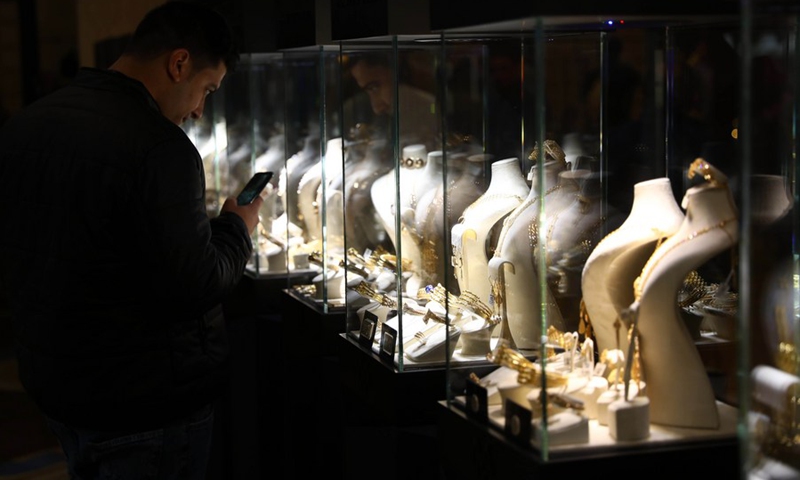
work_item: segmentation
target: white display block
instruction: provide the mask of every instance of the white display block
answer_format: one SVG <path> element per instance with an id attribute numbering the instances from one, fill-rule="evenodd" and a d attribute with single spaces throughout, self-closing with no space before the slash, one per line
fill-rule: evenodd
<path id="1" fill-rule="evenodd" d="M 608 421 L 609 433 L 616 441 L 636 441 L 645 439 L 649 437 L 650 423 L 650 403 L 648 397 L 636 397 L 626 401 L 622 399 L 612 402 L 608 407 L 607 417 Z"/>

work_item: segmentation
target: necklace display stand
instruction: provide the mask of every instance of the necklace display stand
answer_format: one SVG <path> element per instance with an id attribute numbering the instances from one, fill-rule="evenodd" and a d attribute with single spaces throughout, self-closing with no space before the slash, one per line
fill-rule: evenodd
<path id="1" fill-rule="evenodd" d="M 286 162 L 286 168 L 280 180 L 283 184 L 280 189 L 284 194 L 285 211 L 289 221 L 294 225 L 299 226 L 303 225 L 299 211 L 299 202 L 298 187 L 303 176 L 320 158 L 320 138 L 317 136 L 309 136 L 305 140 L 303 149 L 293 155 Z"/>
<path id="2" fill-rule="evenodd" d="M 521 172 L 518 158 L 508 158 L 491 164 L 492 175 L 489 186 L 484 194 L 465 209 L 460 222 L 453 226 L 451 235 L 452 243 L 454 272 L 461 291 L 470 291 L 485 303 L 489 304 L 490 289 L 488 277 L 489 256 L 487 256 L 486 246 L 492 226 L 519 206 L 530 190 Z M 493 250 L 497 245 L 490 245 Z"/>
<path id="3" fill-rule="evenodd" d="M 373 186 L 378 179 L 385 177 L 387 173 L 393 170 L 391 156 L 387 154 L 387 142 L 382 139 L 374 139 L 369 142 L 364 157 L 351 164 L 346 164 L 344 193 L 346 197 L 344 201 L 345 236 L 348 241 L 348 249 L 352 248 L 361 253 L 369 249 L 375 249 L 377 245 L 388 249 L 394 240 L 387 239 L 387 229 L 381 213 L 377 210 L 372 197 Z"/>
<path id="4" fill-rule="evenodd" d="M 593 247 L 599 243 L 605 229 L 619 225 L 621 221 L 616 211 L 604 205 L 602 201 L 602 185 L 600 175 L 584 170 L 577 170 L 562 173 L 558 182 L 563 187 L 558 191 L 559 195 L 550 206 L 544 205 L 549 217 L 544 223 L 545 259 L 548 275 L 548 287 L 556 300 L 560 314 L 561 323 L 548 322 L 561 332 L 573 332 L 579 329 L 582 269 Z M 533 224 L 530 233 L 531 238 L 538 237 Z M 539 249 L 533 248 L 535 255 Z"/>
<path id="5" fill-rule="evenodd" d="M 534 264 L 529 229 L 531 225 L 538 221 L 540 211 L 539 192 L 544 192 L 546 210 L 548 196 L 558 188 L 558 176 L 567 168 L 562 159 L 544 163 L 544 173 L 545 181 L 542 187 L 537 186 L 537 176 L 535 170 L 540 167 L 533 167 L 533 185 L 526 199 L 504 219 L 495 256 L 488 262 L 488 275 L 490 283 L 494 285 L 493 291 L 502 289 L 501 295 L 504 305 L 495 306 L 503 311 L 501 334 L 509 334 L 515 346 L 521 350 L 535 350 L 540 346 L 542 333 L 541 319 L 538 313 L 541 309 L 541 296 L 539 290 L 530 287 L 539 284 L 539 277 Z M 548 318 L 560 324 L 560 315 L 553 298 L 546 299 Z"/>
<path id="6" fill-rule="evenodd" d="M 397 199 L 397 178 L 394 169 L 375 180 L 370 190 L 372 202 L 382 224 L 396 251 L 397 246 L 396 233 L 396 210 L 395 206 Z M 403 147 L 400 172 L 401 185 L 408 185 L 420 171 L 424 164 L 428 153 L 423 144 L 415 144 Z M 406 197 L 401 195 L 400 199 L 401 205 Z"/>
<path id="7" fill-rule="evenodd" d="M 592 252 L 585 263 L 581 279 L 583 300 L 599 351 L 615 349 L 627 351 L 628 347 L 627 335 L 618 335 L 614 325 L 623 310 L 633 302 L 633 282 L 652 253 L 658 240 L 674 233 L 683 221 L 684 215 L 673 195 L 670 180 L 665 177 L 640 182 L 635 185 L 631 212 L 619 228 L 606 235 Z"/>
<path id="8" fill-rule="evenodd" d="M 714 392 L 708 374 L 692 337 L 680 315 L 679 308 L 674 307 L 678 292 L 689 273 L 735 245 L 738 240 L 738 226 L 737 211 L 724 176 L 704 161 L 698 159 L 690 170 L 690 178 L 696 172 L 703 172 L 708 183 L 690 188 L 684 197 L 685 217 L 677 231 L 662 243 L 648 260 L 634 284 L 634 303 L 630 306 L 637 316 L 641 361 L 650 404 L 650 419 L 653 423 L 678 427 L 717 429 L 721 425 Z"/>
<path id="9" fill-rule="evenodd" d="M 442 165 L 442 172 L 445 176 L 446 187 L 440 182 L 438 186 L 423 194 L 418 203 L 415 216 L 416 222 L 416 230 L 422 251 L 422 274 L 425 285 L 434 285 L 444 283 L 451 261 L 450 251 L 445 247 L 450 241 L 445 230 L 457 222 L 463 211 L 481 195 L 482 191 L 480 179 L 484 169 L 485 155 L 475 155 L 467 157 L 456 154 L 448 157 L 446 172 Z M 451 289 L 457 294 L 459 290 L 457 286 Z"/>
<path id="10" fill-rule="evenodd" d="M 334 173 L 342 168 L 342 138 L 336 138 L 328 141 L 326 151 L 323 159 L 312 167 L 308 169 L 298 185 L 298 199 L 299 211 L 303 219 L 306 232 L 305 238 L 307 243 L 317 240 L 321 240 L 322 223 L 321 218 L 321 200 L 318 195 L 324 176 L 326 180 L 332 177 Z"/>

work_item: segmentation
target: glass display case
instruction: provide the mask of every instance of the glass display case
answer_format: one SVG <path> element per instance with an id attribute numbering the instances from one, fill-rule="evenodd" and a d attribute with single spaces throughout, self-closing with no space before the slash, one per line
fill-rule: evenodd
<path id="1" fill-rule="evenodd" d="M 460 334 L 449 340 L 446 407 L 484 426 L 515 448 L 521 445 L 537 468 L 586 468 L 586 462 L 610 455 L 662 463 L 677 451 L 725 461 L 719 472 L 738 472 L 742 344 L 738 296 L 749 268 L 739 252 L 744 224 L 752 211 L 743 201 L 744 170 L 739 126 L 743 119 L 741 65 L 743 45 L 741 17 L 731 5 L 720 2 L 712 8 L 661 13 L 654 4 L 634 15 L 603 15 L 596 12 L 543 15 L 441 30 L 443 139 L 468 139 L 467 165 L 481 165 L 479 196 L 461 200 L 455 178 L 444 178 L 443 251 L 451 260 L 436 278 L 443 288 L 435 297 L 450 306 L 445 323 Z M 476 452 L 451 448 L 443 460 L 471 479 Z M 456 165 L 463 150 L 447 144 L 442 155 Z"/>
<path id="2" fill-rule="evenodd" d="M 429 302 L 430 296 L 444 291 L 438 282 L 449 283 L 443 274 L 449 262 L 442 238 L 443 187 L 457 173 L 446 158 L 442 131 L 441 96 L 438 79 L 441 45 L 437 35 L 413 35 L 391 35 L 341 41 L 341 106 L 345 156 L 339 183 L 332 185 L 344 212 L 342 261 L 346 292 L 345 331 L 340 335 L 339 361 L 346 439 L 352 438 L 344 452 L 348 475 L 361 478 L 377 471 L 425 479 L 426 472 L 436 472 L 435 409 L 443 391 L 447 350 L 460 332 L 445 324 L 450 304 Z M 383 439 L 379 442 L 363 442 L 364 435 Z M 427 340 L 428 348 L 418 348 Z M 421 450 L 430 454 L 416 456 Z"/>
<path id="3" fill-rule="evenodd" d="M 243 56 L 239 69 L 230 77 L 227 89 L 232 100 L 226 102 L 227 109 L 229 146 L 227 152 L 228 157 L 229 195 L 236 195 L 255 172 L 272 171 L 273 176 L 262 195 L 264 202 L 260 210 L 259 223 L 253 233 L 254 251 L 247 273 L 256 277 L 284 277 L 287 273 L 287 247 L 283 240 L 286 228 L 283 199 L 285 195 L 279 180 L 285 168 L 286 151 L 285 127 L 284 62 L 280 53 L 252 53 Z"/>
<path id="4" fill-rule="evenodd" d="M 741 130 L 743 166 L 741 200 L 749 215 L 743 226 L 740 254 L 742 292 L 739 296 L 740 323 L 737 330 L 727 308 L 718 308 L 711 311 L 712 327 L 722 335 L 741 338 L 740 358 L 747 360 L 741 376 L 740 400 L 747 415 L 743 421 L 743 445 L 744 471 L 752 478 L 800 478 L 800 363 L 797 351 L 800 339 L 800 273 L 796 240 L 800 226 L 797 212 L 798 188 L 797 152 L 799 147 L 796 128 L 800 106 L 797 95 L 800 84 L 799 30 L 800 6 L 792 2 L 755 1 L 746 3 L 743 13 L 743 37 L 747 40 L 742 51 L 743 79 L 746 83 Z"/>
<path id="5" fill-rule="evenodd" d="M 254 249 L 253 258 L 247 269 L 248 274 L 253 277 L 285 275 L 287 270 L 285 249 L 275 232 L 284 232 L 285 226 L 280 220 L 283 209 L 278 179 L 284 167 L 284 152 L 285 148 L 283 111 L 284 105 L 282 56 L 274 53 L 250 53 L 243 56 L 236 72 L 230 76 L 227 88 L 228 96 L 235 98 L 227 102 L 228 130 L 229 141 L 227 166 L 230 179 L 230 195 L 237 194 L 255 172 L 271 171 L 274 175 L 262 194 L 264 201 L 260 211 L 259 222 L 253 234 Z"/>
<path id="6" fill-rule="evenodd" d="M 458 214 L 444 191 L 458 181 L 465 198 L 477 196 L 483 172 L 468 168 L 468 157 L 480 152 L 466 137 L 447 139 L 443 137 L 442 96 L 438 77 L 441 67 L 441 46 L 437 37 L 417 35 L 361 39 L 342 42 L 343 76 L 342 114 L 344 130 L 350 134 L 345 143 L 345 160 L 342 185 L 343 191 L 346 282 L 348 290 L 347 331 L 349 337 L 365 346 L 377 355 L 384 355 L 396 371 L 433 367 L 443 369 L 451 342 L 457 341 L 461 329 L 446 326 L 448 311 L 457 308 L 444 298 L 431 302 L 431 297 L 443 292 L 452 281 L 447 274 L 450 265 L 444 225 L 446 211 Z"/>
<path id="7" fill-rule="evenodd" d="M 344 311 L 343 217 L 344 213 L 335 182 L 340 181 L 344 153 L 340 107 L 340 80 L 339 49 L 334 46 L 319 46 L 283 51 L 286 81 L 286 108 L 287 146 L 286 166 L 280 178 L 284 196 L 284 223 L 286 231 L 281 234 L 282 242 L 287 246 L 290 275 L 303 279 L 291 287 L 292 294 L 324 314 Z"/>

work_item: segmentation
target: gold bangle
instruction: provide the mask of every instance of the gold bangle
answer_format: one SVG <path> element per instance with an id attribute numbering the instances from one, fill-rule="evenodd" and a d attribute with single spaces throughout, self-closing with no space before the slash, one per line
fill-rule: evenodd
<path id="1" fill-rule="evenodd" d="M 565 163 L 566 157 L 565 153 L 558 143 L 553 140 L 545 140 L 544 144 L 545 162 L 547 162 L 547 156 L 561 163 Z M 538 162 L 538 141 L 534 145 L 532 153 L 529 155 L 529 159 L 535 162 Z"/>
<path id="2" fill-rule="evenodd" d="M 727 177 L 720 171 L 702 158 L 698 158 L 693 161 L 688 170 L 687 177 L 691 180 L 696 174 L 701 174 L 705 180 L 714 186 L 726 185 L 728 181 Z"/>
<path id="3" fill-rule="evenodd" d="M 562 393 L 551 393 L 547 392 L 547 402 L 565 409 L 584 410 L 585 406 L 584 402 L 580 399 L 573 396 Z M 540 396 L 535 398 L 536 403 L 541 404 Z"/>
<path id="4" fill-rule="evenodd" d="M 345 260 L 341 260 L 338 267 L 345 268 L 348 272 L 354 273 L 363 277 L 368 278 L 370 274 L 364 269 L 355 264 L 349 262 L 345 262 Z"/>
<path id="5" fill-rule="evenodd" d="M 364 281 L 362 281 L 354 287 L 352 287 L 354 291 L 365 297 L 373 300 L 384 306 L 394 309 L 397 309 L 397 302 L 392 298 L 387 295 L 378 292 Z"/>
<path id="6" fill-rule="evenodd" d="M 488 322 L 492 323 L 492 310 L 473 293 L 469 291 L 464 291 L 458 298 L 460 303 L 469 310 L 475 313 L 486 320 Z"/>
<path id="7" fill-rule="evenodd" d="M 501 341 L 494 350 L 487 354 L 487 359 L 495 363 L 518 371 L 517 383 L 522 384 L 537 384 L 541 383 L 542 379 L 541 375 L 537 369 L 536 364 L 526 358 L 516 350 L 512 349 Z M 560 374 L 546 371 L 545 376 L 546 384 L 547 388 L 565 386 L 568 381 L 568 377 Z"/>
<path id="8" fill-rule="evenodd" d="M 455 307 L 459 305 L 458 297 L 448 292 L 441 284 L 437 284 L 433 289 L 427 289 L 430 299 L 444 306 L 451 306 Z"/>
<path id="9" fill-rule="evenodd" d="M 500 342 L 495 349 L 487 354 L 487 359 L 492 362 L 518 371 L 530 369 L 534 369 L 534 364 L 517 351 L 512 349 L 502 342 Z"/>

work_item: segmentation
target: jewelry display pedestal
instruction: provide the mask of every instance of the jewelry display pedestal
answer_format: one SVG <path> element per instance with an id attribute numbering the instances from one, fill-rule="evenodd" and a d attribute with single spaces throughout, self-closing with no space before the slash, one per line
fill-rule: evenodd
<path id="1" fill-rule="evenodd" d="M 287 403 L 283 393 L 291 380 L 286 368 L 283 333 L 285 324 L 282 309 L 284 290 L 289 284 L 306 284 L 315 273 L 311 271 L 279 274 L 258 274 L 247 269 L 237 287 L 223 305 L 227 324 L 226 328 L 230 345 L 230 381 L 225 393 L 215 404 L 214 440 L 209 467 L 209 478 L 257 478 L 288 459 L 293 445 L 289 442 L 276 443 L 270 439 L 284 426 L 275 424 L 273 412 L 285 410 Z M 286 472 L 296 471 L 293 466 L 286 464 Z"/>
<path id="2" fill-rule="evenodd" d="M 321 303 L 292 289 L 285 289 L 281 303 L 283 310 L 275 351 L 267 351 L 260 355 L 259 362 L 271 361 L 277 364 L 270 367 L 265 364 L 264 369 L 281 372 L 277 377 L 263 377 L 259 379 L 261 402 L 274 402 L 277 396 L 282 403 L 280 410 L 266 411 L 259 421 L 264 425 L 260 428 L 274 439 L 277 435 L 284 451 L 283 472 L 285 477 L 301 476 L 302 472 L 318 472 L 319 465 L 325 465 L 326 476 L 334 479 L 346 478 L 343 462 L 343 445 L 342 437 L 343 419 L 339 383 L 339 365 L 336 342 L 339 333 L 345 330 L 345 309 L 341 307 L 325 312 Z"/>
<path id="3" fill-rule="evenodd" d="M 447 381 L 456 390 L 462 390 L 469 374 L 473 372 L 481 376 L 497 368 L 492 363 L 473 364 L 468 367 L 451 367 L 448 373 L 444 366 L 399 370 L 394 366 L 383 362 L 379 355 L 359 344 L 358 339 L 351 335 L 341 333 L 339 344 L 340 374 L 342 394 L 345 443 L 346 470 L 350 478 L 368 478 L 379 472 L 385 472 L 392 478 L 441 479 L 439 457 L 436 453 L 438 432 L 436 428 L 437 402 L 445 397 Z"/>
<path id="4" fill-rule="evenodd" d="M 312 270 L 304 270 L 288 273 L 257 274 L 252 269 L 246 269 L 242 278 L 230 297 L 226 301 L 224 305 L 226 317 L 241 317 L 268 314 L 279 314 L 282 310 L 283 292 L 286 288 L 294 285 L 311 283 L 311 279 L 318 273 Z"/>
<path id="5" fill-rule="evenodd" d="M 445 478 L 456 478 L 460 480 L 510 478 L 548 478 L 543 475 L 557 475 L 561 478 L 581 478 L 590 473 L 593 478 L 638 478 L 653 472 L 670 477 L 684 476 L 691 473 L 695 465 L 713 465 L 715 478 L 735 478 L 739 475 L 738 444 L 736 437 L 681 441 L 647 445 L 632 442 L 600 448 L 569 448 L 557 452 L 551 451 L 549 460 L 544 460 L 538 450 L 511 440 L 504 432 L 491 425 L 468 416 L 461 405 L 455 402 L 439 401 L 437 405 L 438 415 L 439 449 Z"/>
<path id="6" fill-rule="evenodd" d="M 284 327 L 283 332 L 283 344 L 285 357 L 290 360 L 297 358 L 312 357 L 337 354 L 336 344 L 339 333 L 344 332 L 346 327 L 345 315 L 346 311 L 344 307 L 329 307 L 327 313 L 322 304 L 309 297 L 298 293 L 291 289 L 283 290 L 282 306 Z"/>

